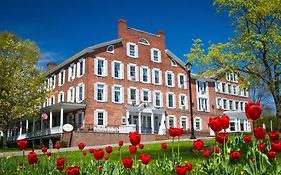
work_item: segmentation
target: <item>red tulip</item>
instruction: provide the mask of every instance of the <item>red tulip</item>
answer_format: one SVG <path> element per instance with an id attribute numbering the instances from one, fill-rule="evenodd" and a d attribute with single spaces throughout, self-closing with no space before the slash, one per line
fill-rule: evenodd
<path id="1" fill-rule="evenodd" d="M 262 112 L 262 109 L 259 102 L 255 103 L 248 103 L 245 105 L 245 109 L 246 117 L 250 120 L 257 120 L 260 116 Z"/>
<path id="2" fill-rule="evenodd" d="M 82 153 L 85 157 L 87 153 L 88 152 L 84 151 Z"/>
<path id="3" fill-rule="evenodd" d="M 187 168 L 187 172 L 191 171 L 192 169 L 192 164 L 190 163 L 188 163 L 184 166 Z"/>
<path id="4" fill-rule="evenodd" d="M 260 152 L 264 152 L 266 147 L 266 144 L 262 143 L 261 143 L 257 145 L 258 149 Z"/>
<path id="5" fill-rule="evenodd" d="M 24 140 L 18 140 L 17 143 L 18 147 L 20 151 L 25 151 L 28 147 L 28 143 L 27 139 L 22 139 Z"/>
<path id="6" fill-rule="evenodd" d="M 244 142 L 247 144 L 251 143 L 252 138 L 251 135 L 247 135 L 245 136 L 244 137 Z"/>
<path id="7" fill-rule="evenodd" d="M 119 147 L 123 146 L 123 142 L 124 141 L 120 140 L 118 142 Z"/>
<path id="8" fill-rule="evenodd" d="M 113 146 L 108 146 L 104 149 L 107 151 L 105 152 L 109 154 L 112 153 L 113 148 L 111 147 Z"/>
<path id="9" fill-rule="evenodd" d="M 256 140 L 265 140 L 266 134 L 266 132 L 264 128 L 262 127 L 255 127 L 254 130 L 254 134 L 256 138 Z"/>
<path id="10" fill-rule="evenodd" d="M 195 150 L 197 151 L 201 151 L 203 149 L 204 145 L 204 144 L 203 140 L 197 139 L 199 140 L 194 140 L 193 145 Z"/>
<path id="11" fill-rule="evenodd" d="M 271 150 L 277 153 L 281 152 L 281 142 L 271 142 Z"/>
<path id="12" fill-rule="evenodd" d="M 268 154 L 268 157 L 272 160 L 273 158 L 274 160 L 277 154 L 275 151 L 272 150 L 268 151 L 267 156 Z"/>
<path id="13" fill-rule="evenodd" d="M 132 167 L 133 163 L 133 159 L 131 158 L 124 158 L 123 157 L 122 162 L 125 168 L 130 169 Z"/>
<path id="14" fill-rule="evenodd" d="M 175 129 L 177 130 L 177 136 L 180 137 L 183 135 L 183 128 L 179 128 Z"/>
<path id="15" fill-rule="evenodd" d="M 101 166 L 100 167 L 99 165 L 98 170 L 100 173 L 103 169 L 103 167 Z"/>
<path id="16" fill-rule="evenodd" d="M 167 148 L 167 143 L 161 143 L 161 146 L 163 150 L 166 150 Z"/>
<path id="17" fill-rule="evenodd" d="M 104 156 L 104 159 L 107 160 L 109 159 L 109 156 Z"/>
<path id="18" fill-rule="evenodd" d="M 219 153 L 220 149 L 217 145 L 214 149 L 215 154 L 216 153 Z"/>
<path id="19" fill-rule="evenodd" d="M 28 157 L 28 161 L 30 165 L 36 164 L 38 161 L 38 157 L 36 153 L 32 151 L 30 153 L 29 151 Z"/>
<path id="20" fill-rule="evenodd" d="M 46 154 L 48 158 L 49 157 L 51 156 L 51 152 L 47 152 Z"/>
<path id="21" fill-rule="evenodd" d="M 149 163 L 151 156 L 148 154 L 140 154 L 139 156 L 143 164 L 147 165 Z"/>
<path id="22" fill-rule="evenodd" d="M 204 150 L 203 155 L 203 157 L 207 158 L 206 159 L 210 157 L 210 153 L 209 150 Z"/>
<path id="23" fill-rule="evenodd" d="M 20 162 L 19 165 L 21 168 L 24 166 L 23 162 Z"/>
<path id="24" fill-rule="evenodd" d="M 129 135 L 131 144 L 134 146 L 138 146 L 136 145 L 140 144 L 141 138 L 140 134 L 137 132 L 130 132 Z"/>
<path id="25" fill-rule="evenodd" d="M 72 166 L 74 167 L 69 167 L 67 170 L 67 175 L 79 175 L 80 174 L 80 170 L 78 166 Z"/>
<path id="26" fill-rule="evenodd" d="M 221 123 L 222 129 L 226 129 L 229 128 L 230 120 L 229 116 L 225 115 L 221 117 Z"/>
<path id="27" fill-rule="evenodd" d="M 133 145 L 130 145 L 129 148 L 129 152 L 132 154 L 136 153 L 137 147 Z"/>
<path id="28" fill-rule="evenodd" d="M 80 143 L 79 142 L 78 147 L 81 151 L 83 150 L 85 146 L 84 143 Z"/>
<path id="29" fill-rule="evenodd" d="M 277 131 L 271 131 L 273 132 L 269 132 L 269 136 L 271 141 L 278 141 L 279 139 L 279 132 Z"/>
<path id="30" fill-rule="evenodd" d="M 44 145 L 41 149 L 41 151 L 45 154 L 47 151 L 47 149 Z"/>
<path id="31" fill-rule="evenodd" d="M 240 159 L 241 155 L 242 154 L 238 151 L 231 151 L 230 154 L 230 158 L 235 161 Z"/>
<path id="32" fill-rule="evenodd" d="M 55 145 L 56 150 L 57 149 L 60 149 L 61 147 L 60 142 L 58 140 Z"/>
<path id="33" fill-rule="evenodd" d="M 144 144 L 140 144 L 138 145 L 140 149 L 143 149 L 144 148 Z"/>
<path id="34" fill-rule="evenodd" d="M 172 137 L 176 137 L 177 135 L 177 128 L 171 128 L 167 131 L 169 131 L 169 135 Z"/>
<path id="35" fill-rule="evenodd" d="M 58 158 L 56 161 L 56 168 L 61 171 L 65 168 L 64 167 L 65 159 L 63 158 Z"/>
<path id="36" fill-rule="evenodd" d="M 177 166 L 176 169 L 176 174 L 179 175 L 186 175 L 187 169 L 187 167 L 185 166 Z"/>
<path id="37" fill-rule="evenodd" d="M 210 121 L 209 119 L 210 122 L 209 125 L 214 132 L 216 133 L 221 131 L 222 130 L 222 126 L 221 123 L 222 123 L 220 118 L 218 117 L 214 118 Z"/>
<path id="38" fill-rule="evenodd" d="M 94 149 L 92 148 L 90 148 L 89 151 L 92 155 L 94 153 Z"/>
<path id="39" fill-rule="evenodd" d="M 98 149 L 97 151 L 95 148 L 93 154 L 95 159 L 98 160 L 99 160 L 103 159 L 104 155 L 104 150 L 102 149 Z"/>
<path id="40" fill-rule="evenodd" d="M 216 135 L 216 142 L 223 145 L 224 144 L 226 143 L 228 139 L 228 135 L 225 133 L 220 133 Z"/>

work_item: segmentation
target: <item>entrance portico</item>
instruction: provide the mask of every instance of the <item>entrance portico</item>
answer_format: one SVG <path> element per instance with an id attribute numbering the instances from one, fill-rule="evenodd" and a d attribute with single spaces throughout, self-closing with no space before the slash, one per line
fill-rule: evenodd
<path id="1" fill-rule="evenodd" d="M 149 103 L 143 103 L 138 106 L 131 106 L 127 108 L 126 113 L 126 124 L 129 125 L 136 125 L 136 130 L 140 133 L 145 133 L 162 135 L 166 134 L 165 117 L 165 111 L 161 108 L 156 108 L 152 105 Z"/>

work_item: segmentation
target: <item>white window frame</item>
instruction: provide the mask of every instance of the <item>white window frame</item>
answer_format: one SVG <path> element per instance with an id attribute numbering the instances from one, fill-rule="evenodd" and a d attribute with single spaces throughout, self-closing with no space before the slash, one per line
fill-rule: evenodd
<path id="1" fill-rule="evenodd" d="M 112 87 L 112 102 L 117 104 L 121 104 L 124 103 L 124 87 L 121 86 L 123 85 L 114 84 Z M 120 89 L 120 101 L 119 102 L 115 101 L 115 87 L 119 87 Z"/>
<path id="2" fill-rule="evenodd" d="M 121 61 L 115 60 L 113 60 L 111 65 L 112 71 L 112 77 L 116 79 L 124 79 L 124 65 Z M 119 70 L 120 72 L 119 71 L 119 76 L 117 77 L 115 77 L 115 64 L 120 64 Z"/>
<path id="3" fill-rule="evenodd" d="M 108 126 L 108 114 L 106 110 L 102 109 L 96 109 L 94 112 L 94 126 L 97 127 L 103 127 Z M 103 113 L 103 125 L 98 125 L 98 113 Z"/>
<path id="4" fill-rule="evenodd" d="M 228 104 L 229 106 L 228 99 L 224 98 L 222 98 L 222 99 L 222 109 L 227 110 L 229 109 L 229 107 Z M 224 105 L 224 101 L 226 101 L 226 108 Z"/>
<path id="5" fill-rule="evenodd" d="M 194 130 L 197 131 L 201 131 L 203 129 L 202 126 L 202 119 L 199 117 L 194 117 Z M 199 121 L 199 128 L 200 126 L 199 130 L 196 126 L 196 123 L 198 119 Z"/>
<path id="6" fill-rule="evenodd" d="M 161 63 L 161 51 L 159 49 L 155 48 L 151 48 L 151 61 L 157 63 Z M 157 53 L 158 60 L 155 60 L 154 55 L 154 51 L 158 52 Z"/>
<path id="7" fill-rule="evenodd" d="M 152 83 L 156 85 L 162 85 L 162 71 L 161 70 L 157 68 L 153 68 L 152 71 Z M 155 74 L 156 76 L 155 72 L 159 72 L 159 83 L 156 83 L 155 79 L 156 80 Z"/>
<path id="8" fill-rule="evenodd" d="M 167 125 L 168 123 L 167 128 L 169 128 L 176 128 L 177 126 L 176 120 L 176 116 L 174 115 L 168 115 L 167 118 L 167 122 L 168 120 Z M 173 126 L 171 127 L 170 124 L 170 119 L 173 119 Z"/>
<path id="9" fill-rule="evenodd" d="M 68 67 L 68 81 L 73 81 L 75 78 L 75 76 L 76 64 L 73 63 L 69 65 L 71 66 Z M 72 75 L 71 73 L 72 71 Z"/>
<path id="10" fill-rule="evenodd" d="M 105 59 L 107 58 L 97 57 L 94 59 L 94 69 L 95 75 L 103 77 L 106 77 L 108 74 L 108 61 Z M 104 65 L 102 74 L 98 74 L 98 61 L 100 60 L 104 62 L 103 65 Z"/>
<path id="11" fill-rule="evenodd" d="M 67 102 L 74 102 L 75 98 L 75 88 L 74 87 L 70 87 L 67 92 Z M 71 90 L 73 93 L 72 92 L 73 95 L 71 98 L 70 94 Z"/>
<path id="12" fill-rule="evenodd" d="M 182 122 L 184 118 L 186 121 L 186 127 L 185 125 L 186 129 L 187 130 L 183 129 L 186 131 L 187 131 L 189 127 L 188 126 L 188 117 L 186 116 L 181 116 L 180 119 L 180 128 L 183 128 L 182 125 L 183 127 L 183 123 Z"/>
<path id="13" fill-rule="evenodd" d="M 198 102 L 198 111 L 206 112 L 210 112 L 209 103 L 209 99 L 204 97 L 199 97 L 197 98 Z M 201 107 L 200 105 L 200 101 L 199 103 L 200 99 L 203 99 L 204 101 L 204 103 Z M 206 99 L 206 104 L 205 102 Z"/>
<path id="14" fill-rule="evenodd" d="M 174 73 L 171 71 L 166 71 L 165 74 L 165 78 L 166 86 L 169 87 L 175 87 L 175 80 Z M 168 74 L 171 74 L 171 80 L 172 82 L 171 83 L 173 84 L 169 85 L 168 82 Z"/>
<path id="15" fill-rule="evenodd" d="M 187 101 L 187 96 L 184 94 L 179 94 L 179 98 L 178 96 L 179 100 L 179 108 L 185 110 L 189 109 L 188 108 Z M 181 97 L 184 97 L 184 107 L 181 103 Z"/>
<path id="16" fill-rule="evenodd" d="M 221 92 L 221 91 L 222 86 L 221 88 L 221 82 L 219 81 L 215 81 L 215 92 Z"/>
<path id="17" fill-rule="evenodd" d="M 56 76 L 54 73 L 50 78 L 49 83 L 50 81 L 50 89 L 55 89 L 56 83 Z"/>
<path id="18" fill-rule="evenodd" d="M 151 75 L 149 67 L 145 66 L 141 66 L 140 69 L 140 82 L 145 83 L 147 84 L 151 82 Z M 147 81 L 144 81 L 143 78 L 143 70 L 146 69 L 147 69 Z"/>
<path id="19" fill-rule="evenodd" d="M 106 50 L 106 52 L 113 54 L 114 53 L 114 45 L 109 45 Z M 113 48 L 113 50 L 109 51 L 111 50 L 108 49 Z"/>
<path id="20" fill-rule="evenodd" d="M 55 103 L 55 96 L 53 95 L 51 96 L 50 97 L 49 102 L 49 106 L 56 104 Z M 53 99 L 53 100 L 52 101 L 52 99 Z M 52 102 L 53 102 L 53 103 L 52 104 Z"/>
<path id="21" fill-rule="evenodd" d="M 185 75 L 186 74 L 180 73 L 178 75 L 178 87 L 181 89 L 187 89 L 187 79 Z M 181 75 L 183 78 L 183 84 L 181 84 L 180 79 Z"/>
<path id="22" fill-rule="evenodd" d="M 81 60 L 80 58 L 77 64 L 77 76 L 78 78 L 83 76 L 85 73 L 85 58 L 81 58 Z M 83 74 L 80 74 L 81 64 L 82 62 L 82 68 L 83 66 L 82 73 Z"/>
<path id="23" fill-rule="evenodd" d="M 64 102 L 64 92 L 62 91 L 61 90 L 58 94 L 58 103 L 63 102 Z M 61 100 L 60 96 L 61 97 L 62 94 L 62 100 Z"/>
<path id="24" fill-rule="evenodd" d="M 153 93 L 153 105 L 156 107 L 163 107 L 163 93 L 159 90 L 154 90 Z M 160 97 L 160 105 L 156 105 L 156 93 L 159 93 Z"/>
<path id="25" fill-rule="evenodd" d="M 59 86 L 62 86 L 65 83 L 65 70 L 64 69 L 60 70 L 60 72 L 59 72 Z M 63 77 L 62 77 L 62 74 L 63 74 Z M 61 79 L 61 78 L 63 78 Z M 61 81 L 62 80 L 62 81 Z"/>
<path id="26" fill-rule="evenodd" d="M 167 108 L 172 108 L 172 109 L 176 108 L 176 97 L 175 93 L 171 92 L 167 92 L 166 95 L 166 106 Z M 169 95 L 172 95 L 173 97 L 173 106 L 171 107 L 169 105 Z"/>
<path id="27" fill-rule="evenodd" d="M 138 66 L 135 64 L 130 63 L 128 64 L 127 65 L 127 79 L 131 81 L 139 81 L 139 77 Z M 130 75 L 131 71 L 131 67 L 134 67 L 135 69 L 135 77 L 133 77 Z"/>
<path id="28" fill-rule="evenodd" d="M 99 82 L 98 82 L 94 84 L 94 100 L 98 101 L 99 102 L 107 102 L 108 98 L 108 87 L 105 83 Z M 103 87 L 103 93 L 102 100 L 98 100 L 98 85 L 102 85 Z"/>
<path id="29" fill-rule="evenodd" d="M 171 59 L 171 64 L 173 67 L 177 67 L 177 62 L 173 59 Z"/>
<path id="30" fill-rule="evenodd" d="M 133 104 L 138 105 L 139 103 L 139 90 L 135 87 L 129 87 L 128 90 L 128 97 L 127 95 L 128 100 L 128 104 L 133 105 Z M 134 98 L 136 98 L 134 103 L 133 100 L 131 98 L 131 89 L 137 90 L 136 91 L 136 97 Z"/>
<path id="31" fill-rule="evenodd" d="M 222 106 L 223 101 L 222 98 L 218 97 L 216 99 L 216 109 L 223 109 L 223 104 Z M 219 102 L 220 100 L 220 104 Z"/>
<path id="32" fill-rule="evenodd" d="M 145 45 L 150 45 L 150 44 L 147 39 L 143 38 L 140 38 L 138 42 L 139 43 Z M 142 40 L 146 41 L 144 42 L 140 40 Z"/>
<path id="33" fill-rule="evenodd" d="M 127 56 L 131 57 L 132 58 L 138 58 L 138 45 L 134 43 L 130 42 L 128 42 L 126 46 L 127 46 Z M 132 55 L 130 53 L 130 46 L 133 45 L 134 47 L 134 53 L 136 54 Z"/>
<path id="34" fill-rule="evenodd" d="M 148 89 L 142 89 L 141 92 L 141 101 L 144 102 L 151 102 L 151 91 Z M 144 101 L 144 91 L 147 91 L 148 93 L 148 100 L 146 101 Z"/>
<path id="35" fill-rule="evenodd" d="M 78 84 L 78 86 L 76 88 L 76 101 L 77 103 L 81 103 L 85 98 L 85 85 L 82 83 Z M 79 90 L 81 86 L 82 90 L 82 99 L 79 99 L 80 95 L 80 91 Z"/>

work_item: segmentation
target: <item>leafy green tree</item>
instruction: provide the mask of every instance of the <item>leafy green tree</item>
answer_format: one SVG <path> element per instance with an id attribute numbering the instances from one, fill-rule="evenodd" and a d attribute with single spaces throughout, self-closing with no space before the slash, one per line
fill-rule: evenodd
<path id="1" fill-rule="evenodd" d="M 227 12 L 232 23 L 235 28 L 234 35 L 226 43 L 210 44 L 206 52 L 203 48 L 203 42 L 199 39 L 195 40 L 189 54 L 185 54 L 189 61 L 196 63 L 202 74 L 210 75 L 219 70 L 222 74 L 228 71 L 232 71 L 239 74 L 244 86 L 248 86 L 247 81 L 262 84 L 263 88 L 267 90 L 272 96 L 274 100 L 276 110 L 276 114 L 279 119 L 279 130 L 281 125 L 281 86 L 281 32 L 281 0 L 215 0 L 214 3 L 218 11 L 223 13 Z"/>
<path id="2" fill-rule="evenodd" d="M 7 147 L 7 131 L 10 125 L 11 125 L 16 121 L 18 121 L 24 118 L 32 117 L 33 115 L 37 114 L 45 97 L 44 82 L 45 76 L 42 70 L 36 68 L 40 53 L 39 50 L 34 43 L 29 40 L 22 40 L 19 36 L 9 33 L 5 32 L 0 34 L 0 95 L 0 127 L 3 132 L 3 147 Z"/>

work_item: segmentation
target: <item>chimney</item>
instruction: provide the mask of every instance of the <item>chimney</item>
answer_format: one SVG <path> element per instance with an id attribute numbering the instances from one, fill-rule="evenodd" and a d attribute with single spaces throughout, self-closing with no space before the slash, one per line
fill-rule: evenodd
<path id="1" fill-rule="evenodd" d="M 161 30 L 159 30 L 158 32 L 157 30 L 157 35 L 159 35 L 161 39 L 165 40 L 165 32 Z"/>
<path id="2" fill-rule="evenodd" d="M 119 19 L 118 22 L 118 38 L 121 38 L 122 37 L 124 32 L 126 32 L 127 28 L 127 21 L 123 19 Z"/>
<path id="3" fill-rule="evenodd" d="M 57 66 L 57 64 L 49 62 L 48 64 L 47 62 L 47 70 L 45 71 L 48 71 L 52 69 Z"/>

